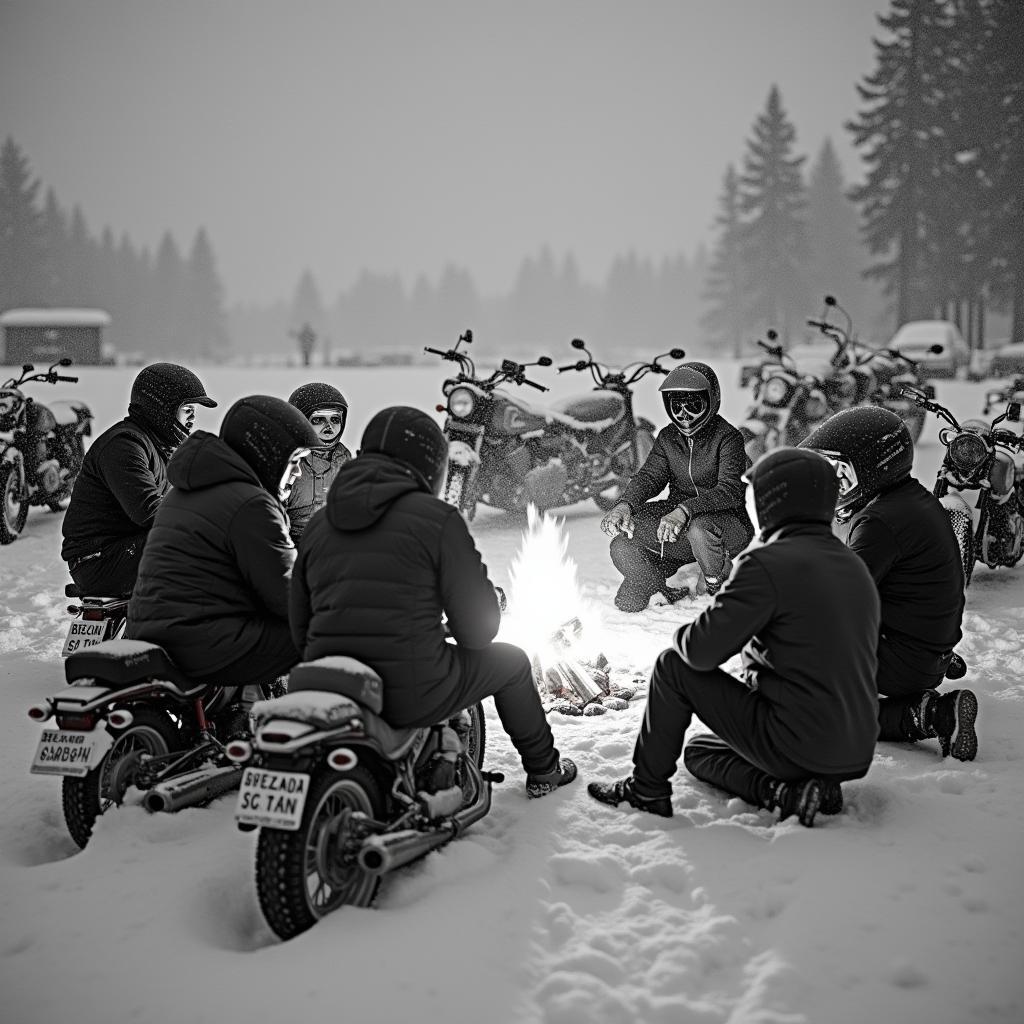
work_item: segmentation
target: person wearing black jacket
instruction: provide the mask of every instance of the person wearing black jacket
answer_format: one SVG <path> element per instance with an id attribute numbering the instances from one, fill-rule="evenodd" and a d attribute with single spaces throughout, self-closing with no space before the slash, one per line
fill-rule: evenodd
<path id="1" fill-rule="evenodd" d="M 703 362 L 687 362 L 670 372 L 660 388 L 670 423 L 659 432 L 650 455 L 634 475 L 620 501 L 602 520 L 601 529 L 612 538 L 610 549 L 612 561 L 624 577 L 614 601 L 621 611 L 638 612 L 646 608 L 653 594 L 660 592 L 672 602 L 685 594 L 666 586 L 666 580 L 683 565 L 698 562 L 708 594 L 714 596 L 730 573 L 731 559 L 749 543 L 754 532 L 745 508 L 742 475 L 750 465 L 741 433 L 719 415 L 721 392 L 716 373 Z M 668 486 L 667 499 L 652 500 Z"/>
<path id="2" fill-rule="evenodd" d="M 863 777 L 871 764 L 877 734 L 876 651 L 880 599 L 865 565 L 830 530 L 839 483 L 828 461 L 812 452 L 782 447 L 760 457 L 749 473 L 753 511 L 760 528 L 760 540 L 738 556 L 732 574 L 710 607 L 675 634 L 672 647 L 661 653 L 651 675 L 646 713 L 635 745 L 632 776 L 613 783 L 589 783 L 588 792 L 601 803 L 629 805 L 662 816 L 672 816 L 671 781 L 694 713 L 716 734 L 692 738 L 683 755 L 691 774 L 753 804 L 812 825 L 817 813 L 838 813 L 842 806 L 841 781 Z M 738 652 L 742 654 L 743 681 L 718 668 Z"/>
<path id="3" fill-rule="evenodd" d="M 140 370 L 133 383 L 127 417 L 100 434 L 88 448 L 62 524 L 63 540 L 61 556 L 68 564 L 70 576 L 84 593 L 111 596 L 131 594 L 144 546 L 157 510 L 170 487 L 166 472 L 167 460 L 192 429 L 197 405 L 212 408 L 218 404 L 208 396 L 198 377 L 186 367 L 170 363 L 155 363 Z"/>
<path id="4" fill-rule="evenodd" d="M 880 740 L 913 742 L 935 737 L 944 757 L 951 754 L 961 761 L 973 760 L 977 752 L 977 698 L 970 689 L 958 689 L 939 695 L 936 690 L 946 678 L 961 678 L 967 667 L 953 649 L 962 637 L 961 624 L 965 602 L 963 573 L 958 544 L 946 510 L 935 496 L 911 476 L 914 445 L 903 419 L 889 410 L 868 406 L 843 411 L 826 420 L 800 444 L 821 453 L 835 465 L 841 481 L 834 531 L 864 560 L 879 590 L 881 602 L 877 684 L 880 695 Z"/>
<path id="5" fill-rule="evenodd" d="M 377 412 L 366 427 L 357 457 L 341 466 L 323 509 L 314 514 L 300 541 L 291 589 L 290 614 L 293 640 L 307 662 L 328 655 L 348 655 L 369 664 L 383 679 L 383 717 L 393 727 L 421 727 L 435 724 L 492 695 L 502 724 L 519 754 L 527 776 L 528 796 L 542 796 L 575 779 L 576 765 L 559 754 L 537 692 L 528 655 L 515 645 L 493 642 L 501 620 L 497 595 L 460 511 L 438 497 L 447 468 L 448 444 L 432 417 L 412 407 L 396 406 Z"/>
<path id="6" fill-rule="evenodd" d="M 226 413 L 218 435 L 199 430 L 178 448 L 168 464 L 168 475 L 173 487 L 160 506 L 143 553 L 137 583 L 129 605 L 129 637 L 163 645 L 178 668 L 199 682 L 230 687 L 273 681 L 297 663 L 300 654 L 292 642 L 288 619 L 288 589 L 295 555 L 283 503 L 299 470 L 299 461 L 318 440 L 315 429 L 297 409 L 276 397 L 256 395 L 237 400 Z"/>

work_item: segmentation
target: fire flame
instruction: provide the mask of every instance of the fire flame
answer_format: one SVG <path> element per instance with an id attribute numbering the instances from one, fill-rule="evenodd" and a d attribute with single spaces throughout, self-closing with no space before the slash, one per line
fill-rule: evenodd
<path id="1" fill-rule="evenodd" d="M 568 540 L 563 531 L 563 520 L 541 513 L 531 504 L 527 510 L 527 526 L 519 552 L 514 558 L 509 573 L 508 610 L 503 618 L 501 639 L 521 647 L 530 655 L 540 682 L 547 670 L 554 669 L 570 683 L 573 675 L 591 676 L 581 665 L 597 656 L 596 638 L 600 636 L 600 615 L 598 609 L 583 597 L 578 583 L 576 562 L 567 554 Z"/>

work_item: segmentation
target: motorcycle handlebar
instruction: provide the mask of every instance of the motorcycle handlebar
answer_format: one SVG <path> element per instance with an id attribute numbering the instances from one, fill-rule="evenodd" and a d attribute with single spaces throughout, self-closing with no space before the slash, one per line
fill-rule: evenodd
<path id="1" fill-rule="evenodd" d="M 522 383 L 526 384 L 536 389 L 541 391 L 545 391 L 549 390 L 547 387 L 532 381 L 524 377 Z"/>
<path id="2" fill-rule="evenodd" d="M 445 358 L 446 354 L 444 351 L 436 349 L 431 347 L 425 346 L 424 351 L 429 353 L 436 354 Z"/>
<path id="3" fill-rule="evenodd" d="M 67 376 L 57 375 L 56 378 L 57 381 L 68 382 L 78 382 L 79 378 L 74 376 Z"/>

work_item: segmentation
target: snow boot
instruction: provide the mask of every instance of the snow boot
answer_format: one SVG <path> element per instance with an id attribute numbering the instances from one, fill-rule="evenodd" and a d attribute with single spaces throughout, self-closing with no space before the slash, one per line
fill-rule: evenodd
<path id="1" fill-rule="evenodd" d="M 839 815 L 843 809 L 843 796 L 841 786 L 838 782 L 823 781 L 819 812 L 826 815 Z"/>
<path id="2" fill-rule="evenodd" d="M 951 656 L 950 661 L 945 672 L 945 678 L 952 680 L 957 680 L 964 677 L 967 671 L 967 665 L 963 658 L 954 652 Z"/>
<path id="3" fill-rule="evenodd" d="M 611 783 L 601 783 L 593 782 L 588 784 L 588 794 L 600 802 L 613 806 L 624 802 L 636 809 L 664 817 L 673 817 L 673 811 L 669 796 L 650 798 L 639 796 L 635 791 L 632 776 L 628 778 Z"/>
<path id="4" fill-rule="evenodd" d="M 527 794 L 529 798 L 539 798 L 555 791 L 559 788 L 573 782 L 577 776 L 577 768 L 574 762 L 567 758 L 560 758 L 554 770 L 543 774 L 528 773 L 526 783 Z"/>
<path id="5" fill-rule="evenodd" d="M 978 745 L 975 723 L 978 710 L 977 698 L 970 689 L 952 691 L 936 697 L 930 710 L 931 714 L 932 734 L 938 738 L 943 758 L 951 755 L 961 762 L 972 761 L 976 757 Z"/>
<path id="6" fill-rule="evenodd" d="M 791 782 L 769 779 L 766 783 L 762 806 L 769 810 L 780 810 L 780 822 L 793 815 L 797 816 L 800 824 L 808 828 L 813 827 L 815 818 L 821 807 L 824 784 L 819 778 L 810 778 L 801 781 Z"/>
<path id="7" fill-rule="evenodd" d="M 888 698 L 905 703 L 900 722 L 900 731 L 904 740 L 914 742 L 929 738 L 935 738 L 937 734 L 933 725 L 934 703 L 938 697 L 934 690 L 929 689 L 918 695 L 906 698 Z"/>

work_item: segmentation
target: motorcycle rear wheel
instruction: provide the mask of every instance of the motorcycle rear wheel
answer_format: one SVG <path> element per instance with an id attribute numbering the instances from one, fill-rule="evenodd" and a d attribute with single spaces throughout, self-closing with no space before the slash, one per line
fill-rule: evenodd
<path id="1" fill-rule="evenodd" d="M 0 544 L 9 544 L 16 540 L 25 526 L 29 509 L 28 497 L 22 497 L 19 485 L 19 476 L 13 463 L 2 463 L 0 467 L 0 492 L 2 503 L 0 510 Z"/>
<path id="2" fill-rule="evenodd" d="M 383 816 L 384 802 L 377 779 L 364 767 L 359 765 L 342 774 L 329 769 L 314 775 L 299 829 L 291 832 L 265 827 L 260 830 L 256 859 L 256 887 L 261 910 L 269 926 L 280 939 L 287 940 L 309 929 L 320 919 L 343 905 L 370 906 L 378 891 L 381 877 L 365 872 L 356 861 L 360 839 L 353 835 L 352 813 L 357 811 L 377 820 Z"/>
<path id="3" fill-rule="evenodd" d="M 143 753 L 160 757 L 179 749 L 182 744 L 178 727 L 170 718 L 156 711 L 141 709 L 133 711 L 133 723 L 121 730 L 108 729 L 115 738 L 113 744 L 99 765 L 82 778 L 65 777 L 62 786 L 63 813 L 69 833 L 78 846 L 84 849 L 92 833 L 96 820 L 112 806 L 120 804 L 134 777 L 133 761 Z"/>
<path id="4" fill-rule="evenodd" d="M 620 502 L 623 494 L 634 474 L 644 464 L 654 445 L 654 437 L 652 432 L 644 427 L 636 430 L 635 440 L 630 453 L 630 465 L 628 474 L 620 475 L 601 492 L 593 496 L 595 502 L 600 510 L 607 512 Z"/>

